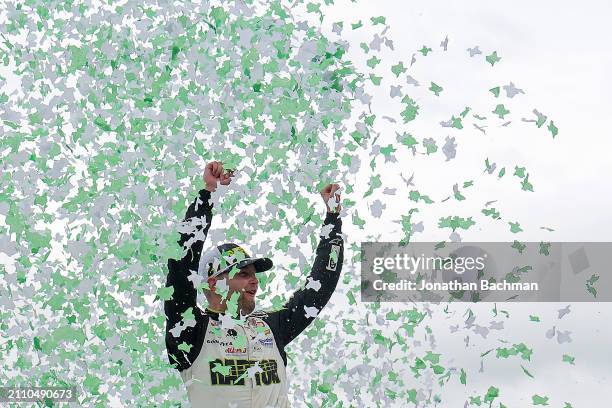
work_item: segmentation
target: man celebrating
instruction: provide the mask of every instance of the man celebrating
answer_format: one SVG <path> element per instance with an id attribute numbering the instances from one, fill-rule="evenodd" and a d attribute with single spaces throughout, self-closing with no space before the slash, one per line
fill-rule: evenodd
<path id="1" fill-rule="evenodd" d="M 170 361 L 178 370 L 187 387 L 192 407 L 238 408 L 247 407 L 289 407 L 285 347 L 311 323 L 330 298 L 338 282 L 343 262 L 343 241 L 341 232 L 339 184 L 331 184 L 320 190 L 327 209 L 320 241 L 316 250 L 316 256 L 308 278 L 309 284 L 296 292 L 281 310 L 267 313 L 255 310 L 255 298 L 259 284 L 257 274 L 268 270 L 274 266 L 270 258 L 253 258 L 239 245 L 228 243 L 213 248 L 202 255 L 203 244 L 211 224 L 212 216 L 211 192 L 215 191 L 218 183 L 229 186 L 233 171 L 224 172 L 222 162 L 211 162 L 206 165 L 204 178 L 205 188 L 199 191 L 199 197 L 188 208 L 181 230 L 179 245 L 186 247 L 187 252 L 180 261 L 169 259 L 167 285 L 174 288 L 173 298 L 165 302 L 165 311 L 167 319 L 166 344 Z M 203 280 L 208 306 L 204 312 L 196 306 L 197 290 Z"/>

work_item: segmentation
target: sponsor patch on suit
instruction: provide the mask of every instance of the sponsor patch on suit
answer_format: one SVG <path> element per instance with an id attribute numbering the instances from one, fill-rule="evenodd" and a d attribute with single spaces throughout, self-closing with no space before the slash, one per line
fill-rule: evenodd
<path id="1" fill-rule="evenodd" d="M 273 339 L 271 338 L 266 338 L 264 339 L 260 339 L 259 341 L 263 346 L 268 347 L 273 347 Z"/>
<path id="2" fill-rule="evenodd" d="M 331 245 L 331 250 L 329 259 L 328 264 L 326 269 L 330 271 L 336 271 L 337 264 L 337 260 L 339 256 L 340 252 L 340 246 L 338 245 Z"/>

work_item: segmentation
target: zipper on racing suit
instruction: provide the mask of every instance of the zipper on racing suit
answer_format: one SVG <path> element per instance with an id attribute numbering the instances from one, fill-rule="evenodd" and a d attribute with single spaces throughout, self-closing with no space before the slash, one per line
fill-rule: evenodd
<path id="1" fill-rule="evenodd" d="M 247 361 L 251 362 L 250 353 L 251 343 L 248 335 L 247 332 L 245 325 L 241 325 L 242 328 L 247 342 L 246 346 L 247 354 Z M 249 383 L 250 389 L 250 395 L 251 407 L 253 407 L 253 387 L 254 389 L 253 379 L 247 376 L 245 379 Z M 245 318 L 245 322 L 246 324 L 246 320 Z"/>

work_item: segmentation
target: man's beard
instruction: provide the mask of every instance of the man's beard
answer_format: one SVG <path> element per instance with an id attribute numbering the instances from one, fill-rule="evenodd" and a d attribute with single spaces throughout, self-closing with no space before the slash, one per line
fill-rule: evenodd
<path id="1" fill-rule="evenodd" d="M 255 299 L 248 299 L 243 295 L 241 295 L 238 300 L 238 306 L 239 310 L 242 315 L 248 315 L 252 313 L 255 308 Z"/>

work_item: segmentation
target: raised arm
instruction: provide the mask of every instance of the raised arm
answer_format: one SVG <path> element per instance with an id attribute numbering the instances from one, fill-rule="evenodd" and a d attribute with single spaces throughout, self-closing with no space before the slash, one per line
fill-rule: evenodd
<path id="1" fill-rule="evenodd" d="M 316 256 L 305 287 L 295 292 L 291 298 L 280 311 L 274 312 L 271 316 L 279 326 L 283 344 L 288 344 L 308 326 L 330 299 L 337 285 L 341 272 L 344 256 L 344 244 L 342 236 L 340 235 L 342 222 L 339 216 L 339 186 L 335 184 L 326 186 L 321 192 L 328 209 L 323 225 L 320 240 L 316 250 Z M 336 210 L 331 212 L 329 203 L 333 202 L 335 197 L 336 204 L 331 205 Z"/>
<path id="2" fill-rule="evenodd" d="M 165 301 L 164 306 L 166 317 L 166 343 L 170 364 L 178 363 L 179 370 L 189 367 L 194 359 L 189 357 L 200 352 L 198 347 L 192 347 L 196 342 L 196 325 L 201 318 L 200 310 L 196 307 L 197 291 L 193 282 L 188 279 L 192 270 L 197 271 L 202 248 L 211 224 L 213 206 L 210 202 L 211 192 L 216 190 L 218 180 L 222 184 L 229 184 L 232 173 L 224 174 L 222 165 L 218 162 L 207 163 L 204 176 L 205 188 L 199 191 L 198 196 L 189 206 L 184 219 L 179 228 L 180 238 L 178 242 L 186 251 L 181 260 L 169 259 L 166 286 L 175 288 L 171 299 Z M 189 308 L 195 319 L 195 323 L 191 320 L 183 321 L 183 315 Z"/>

